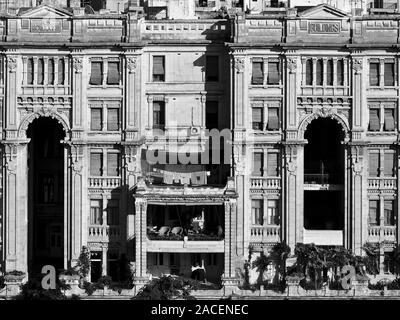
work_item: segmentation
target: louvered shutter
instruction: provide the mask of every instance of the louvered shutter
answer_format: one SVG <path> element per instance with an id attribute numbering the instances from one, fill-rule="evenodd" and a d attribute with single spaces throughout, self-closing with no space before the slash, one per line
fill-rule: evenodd
<path id="1" fill-rule="evenodd" d="M 253 61 L 252 66 L 252 84 L 263 84 L 263 76 L 264 78 L 263 71 L 263 62 L 257 61 Z"/>
<path id="2" fill-rule="evenodd" d="M 379 131 L 380 129 L 380 123 L 379 114 L 380 110 L 375 108 L 371 108 L 369 111 L 369 130 L 372 131 Z"/>
<path id="3" fill-rule="evenodd" d="M 59 59 L 58 62 L 58 84 L 60 85 L 64 85 L 65 75 L 65 60 L 63 59 Z"/>
<path id="4" fill-rule="evenodd" d="M 323 62 L 320 58 L 316 63 L 316 85 L 320 85 L 319 86 L 323 85 Z"/>
<path id="5" fill-rule="evenodd" d="M 34 62 L 32 58 L 31 58 L 27 60 L 27 84 L 32 85 L 34 82 Z"/>
<path id="6" fill-rule="evenodd" d="M 48 62 L 48 83 L 49 85 L 53 85 L 54 84 L 55 74 L 54 75 L 55 71 L 54 61 L 53 59 L 49 59 Z"/>
<path id="7" fill-rule="evenodd" d="M 102 129 L 102 109 L 100 108 L 92 108 L 91 111 L 91 130 L 94 131 L 101 131 Z"/>
<path id="8" fill-rule="evenodd" d="M 119 109 L 117 108 L 109 108 L 107 111 L 107 130 L 110 131 L 118 131 L 119 129 Z"/>
<path id="9" fill-rule="evenodd" d="M 254 153 L 253 158 L 253 174 L 257 176 L 261 176 L 262 175 L 263 161 L 263 155 L 264 154 L 256 152 L 258 153 Z"/>
<path id="10" fill-rule="evenodd" d="M 218 81 L 219 75 L 219 60 L 218 56 L 206 56 L 206 80 L 209 81 Z"/>
<path id="11" fill-rule="evenodd" d="M 107 156 L 107 176 L 117 176 L 119 175 L 118 168 L 118 154 L 116 153 L 108 153 Z"/>
<path id="12" fill-rule="evenodd" d="M 268 120 L 267 129 L 270 130 L 279 130 L 279 109 L 277 108 L 269 108 L 268 111 Z"/>
<path id="13" fill-rule="evenodd" d="M 374 177 L 378 176 L 379 170 L 379 153 L 370 153 L 369 158 L 369 175 L 373 177 Z"/>
<path id="14" fill-rule="evenodd" d="M 395 129 L 394 109 L 390 108 L 384 110 L 384 130 L 387 131 L 394 131 Z"/>
<path id="15" fill-rule="evenodd" d="M 278 85 L 280 82 L 280 66 L 279 62 L 268 62 L 268 79 L 267 83 L 270 85 Z"/>
<path id="16" fill-rule="evenodd" d="M 260 130 L 264 129 L 262 127 L 263 109 L 261 108 L 252 108 L 252 119 L 253 129 L 256 130 Z"/>
<path id="17" fill-rule="evenodd" d="M 384 85 L 387 86 L 394 86 L 395 84 L 395 65 L 393 62 L 389 62 L 384 64 Z"/>
<path id="18" fill-rule="evenodd" d="M 90 166 L 90 175 L 93 176 L 98 177 L 102 175 L 102 153 L 91 153 Z"/>
<path id="19" fill-rule="evenodd" d="M 306 85 L 312 85 L 313 83 L 313 63 L 312 59 L 308 59 L 307 61 L 306 59 Z"/>
<path id="20" fill-rule="evenodd" d="M 275 153 L 270 152 L 272 153 L 268 153 L 267 164 L 267 172 L 268 176 L 273 177 L 275 177 L 279 175 L 278 168 L 278 153 L 273 152 Z"/>
<path id="21" fill-rule="evenodd" d="M 333 69 L 333 60 L 328 60 L 327 63 L 327 85 L 332 86 L 333 84 L 333 76 L 334 78 Z"/>
<path id="22" fill-rule="evenodd" d="M 341 86 L 344 85 L 344 61 L 342 60 L 338 60 L 337 63 L 337 85 Z"/>
<path id="23" fill-rule="evenodd" d="M 38 71 L 37 84 L 42 85 L 44 84 L 44 60 L 42 59 L 38 59 Z"/>
<path id="24" fill-rule="evenodd" d="M 370 63 L 369 77 L 370 81 L 370 86 L 379 86 L 379 63 L 371 62 L 373 63 Z"/>
<path id="25" fill-rule="evenodd" d="M 120 81 L 120 77 L 119 62 L 109 62 L 108 65 L 108 69 L 107 84 L 112 85 L 119 85 Z"/>
<path id="26" fill-rule="evenodd" d="M 103 66 L 102 62 L 97 62 L 93 61 L 91 65 L 91 71 L 90 84 L 93 85 L 102 85 L 103 70 Z"/>
<path id="27" fill-rule="evenodd" d="M 153 80 L 156 81 L 164 81 L 165 79 L 165 57 L 163 56 L 154 56 L 153 59 Z"/>
<path id="28" fill-rule="evenodd" d="M 387 176 L 393 176 L 394 168 L 394 153 L 385 153 L 384 156 L 384 175 Z"/>

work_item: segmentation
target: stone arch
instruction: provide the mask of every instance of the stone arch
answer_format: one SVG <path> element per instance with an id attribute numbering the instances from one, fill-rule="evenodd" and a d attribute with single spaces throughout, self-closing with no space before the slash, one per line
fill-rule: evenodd
<path id="1" fill-rule="evenodd" d="M 26 138 L 26 133 L 30 124 L 36 119 L 40 118 L 41 117 L 49 117 L 56 120 L 62 127 L 65 133 L 65 140 L 69 140 L 70 127 L 67 119 L 61 114 L 53 110 L 42 109 L 37 111 L 36 111 L 25 116 L 21 122 L 21 123 L 18 130 L 18 137 L 22 138 Z"/>
<path id="2" fill-rule="evenodd" d="M 330 118 L 337 121 L 337 122 L 341 127 L 344 134 L 344 141 L 348 141 L 349 139 L 349 125 L 347 119 L 342 115 L 335 113 L 334 113 L 330 110 L 328 110 L 322 109 L 307 116 L 302 120 L 299 126 L 298 135 L 299 139 L 305 139 L 305 133 L 309 124 L 314 120 L 320 118 Z"/>

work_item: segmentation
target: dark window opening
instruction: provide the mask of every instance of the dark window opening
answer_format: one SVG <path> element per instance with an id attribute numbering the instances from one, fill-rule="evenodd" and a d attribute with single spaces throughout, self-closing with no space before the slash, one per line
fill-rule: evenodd
<path id="1" fill-rule="evenodd" d="M 262 85 L 264 80 L 263 67 L 263 62 L 261 61 L 253 61 L 252 66 L 252 84 L 258 85 Z"/>
<path id="2" fill-rule="evenodd" d="M 324 78 L 323 71 L 323 61 L 322 59 L 318 59 L 316 62 L 316 85 L 321 86 L 323 85 L 323 76 Z"/>
<path id="3" fill-rule="evenodd" d="M 384 82 L 385 86 L 394 86 L 395 84 L 395 63 L 393 62 L 386 62 L 384 65 Z"/>
<path id="4" fill-rule="evenodd" d="M 263 108 L 252 108 L 252 128 L 255 130 L 263 130 Z"/>
<path id="5" fill-rule="evenodd" d="M 270 85 L 279 85 L 280 83 L 281 74 L 280 71 L 280 64 L 278 61 L 274 61 L 272 62 L 268 62 L 268 73 L 267 84 Z"/>
<path id="6" fill-rule="evenodd" d="M 327 85 L 332 87 L 334 78 L 333 65 L 333 60 L 328 60 L 327 63 Z"/>
<path id="7" fill-rule="evenodd" d="M 155 101 L 157 102 L 153 102 L 153 129 L 159 129 L 163 130 L 165 127 L 165 102 L 159 101 Z"/>
<path id="8" fill-rule="evenodd" d="M 206 56 L 206 81 L 212 81 L 214 82 L 219 81 L 219 57 L 217 56 Z"/>
<path id="9" fill-rule="evenodd" d="M 91 64 L 91 69 L 90 84 L 93 85 L 102 85 L 103 79 L 103 63 L 99 61 L 93 61 Z"/>
<path id="10" fill-rule="evenodd" d="M 380 64 L 377 62 L 371 62 L 370 64 L 370 68 L 369 72 L 370 72 L 369 76 L 370 82 L 370 86 L 379 86 L 379 74 Z"/>
<path id="11" fill-rule="evenodd" d="M 153 56 L 153 81 L 157 82 L 161 82 L 165 81 L 165 56 Z"/>
<path id="12" fill-rule="evenodd" d="M 342 86 L 344 85 L 344 61 L 342 60 L 338 60 L 337 65 L 337 85 Z"/>
<path id="13" fill-rule="evenodd" d="M 218 119 L 219 115 L 218 108 L 218 102 L 216 101 L 207 101 L 206 104 L 206 129 L 210 130 L 215 129 L 219 129 L 219 123 Z"/>
<path id="14" fill-rule="evenodd" d="M 380 224 L 379 221 L 380 217 L 379 210 L 379 201 L 377 200 L 370 200 L 369 203 L 369 217 L 368 219 L 369 225 L 373 226 L 377 226 Z"/>

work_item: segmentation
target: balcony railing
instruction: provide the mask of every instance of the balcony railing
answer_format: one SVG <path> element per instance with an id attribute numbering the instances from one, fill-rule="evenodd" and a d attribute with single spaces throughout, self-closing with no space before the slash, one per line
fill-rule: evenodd
<path id="1" fill-rule="evenodd" d="M 89 226 L 88 240 L 90 241 L 103 242 L 107 242 L 114 239 L 118 239 L 120 235 L 120 230 L 119 226 L 108 226 L 99 225 L 95 226 Z"/>
<path id="2" fill-rule="evenodd" d="M 396 241 L 396 226 L 369 226 L 368 229 L 368 241 L 375 242 L 380 242 L 385 240 L 390 241 Z"/>
<path id="3" fill-rule="evenodd" d="M 119 177 L 90 177 L 89 180 L 89 187 L 92 188 L 107 188 L 112 189 L 117 188 L 121 186 L 121 178 Z"/>
<path id="4" fill-rule="evenodd" d="M 280 240 L 280 226 L 252 226 L 251 229 L 251 241 L 256 242 L 279 242 Z"/>
<path id="5" fill-rule="evenodd" d="M 328 184 L 329 182 L 329 174 L 304 174 L 304 182 L 307 184 Z"/>
<path id="6" fill-rule="evenodd" d="M 368 188 L 373 189 L 396 189 L 397 187 L 397 178 L 395 177 L 384 177 L 382 178 L 369 178 L 368 181 Z"/>
<path id="7" fill-rule="evenodd" d="M 260 189 L 264 188 L 271 189 L 276 189 L 281 188 L 281 178 L 265 178 L 261 177 L 257 178 L 253 177 L 255 178 L 251 178 L 250 184 L 251 188 Z"/>

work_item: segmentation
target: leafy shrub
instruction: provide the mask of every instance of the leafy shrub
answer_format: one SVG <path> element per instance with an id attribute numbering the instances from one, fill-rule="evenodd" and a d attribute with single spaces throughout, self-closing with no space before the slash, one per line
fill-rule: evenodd
<path id="1" fill-rule="evenodd" d="M 400 290 L 400 278 L 396 278 L 396 279 L 392 281 L 392 282 L 387 285 L 387 289 L 390 290 Z"/>
<path id="2" fill-rule="evenodd" d="M 87 247 L 83 246 L 81 250 L 80 256 L 79 256 L 77 264 L 79 274 L 84 278 L 87 276 L 90 270 L 90 253 Z"/>
<path id="3" fill-rule="evenodd" d="M 0 289 L 4 288 L 5 287 L 5 283 L 4 276 L 0 276 Z"/>

